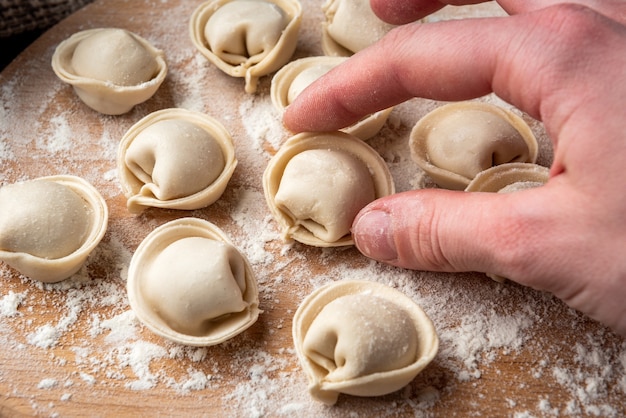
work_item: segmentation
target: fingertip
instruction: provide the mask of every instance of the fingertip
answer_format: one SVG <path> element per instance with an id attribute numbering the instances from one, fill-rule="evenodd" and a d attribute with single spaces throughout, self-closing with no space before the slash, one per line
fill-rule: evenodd
<path id="1" fill-rule="evenodd" d="M 389 262 L 397 259 L 397 252 L 393 236 L 393 227 L 390 214 L 382 210 L 375 209 L 362 211 L 355 219 L 353 226 L 353 239 L 358 250 L 366 256 L 382 261 Z"/>

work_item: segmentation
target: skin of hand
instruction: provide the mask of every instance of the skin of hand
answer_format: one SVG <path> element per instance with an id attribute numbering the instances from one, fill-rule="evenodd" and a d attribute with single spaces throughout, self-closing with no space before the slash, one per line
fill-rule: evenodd
<path id="1" fill-rule="evenodd" d="M 393 30 L 379 42 L 358 53 L 307 88 L 286 110 L 283 123 L 294 132 L 335 130 L 352 124 L 363 116 L 416 97 L 447 101 L 472 99 L 492 92 L 543 123 L 555 150 L 548 183 L 542 187 L 510 194 L 470 193 L 433 189 L 408 191 L 374 201 L 358 214 L 351 229 L 358 249 L 367 256 L 403 268 L 451 272 L 472 271 L 491 272 L 539 290 L 550 292 L 572 307 L 626 335 L 626 131 L 626 2 L 590 0 L 584 4 L 530 1 L 499 0 L 500 4 L 511 16 L 421 24 L 412 22 Z M 443 6 L 434 0 L 371 0 L 375 12 L 394 23 L 413 21 Z"/>

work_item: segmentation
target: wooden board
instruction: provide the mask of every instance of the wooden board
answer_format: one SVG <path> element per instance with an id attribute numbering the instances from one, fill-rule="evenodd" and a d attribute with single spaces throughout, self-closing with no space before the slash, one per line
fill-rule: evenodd
<path id="1" fill-rule="evenodd" d="M 52 28 L 0 74 L 0 163 L 2 184 L 54 174 L 78 174 L 94 184 L 107 200 L 111 215 L 107 234 L 86 265 L 74 278 L 50 286 L 29 280 L 2 264 L 0 271 L 0 416 L 292 416 L 310 417 L 369 416 L 548 416 L 553 415 L 626 416 L 626 342 L 609 330 L 569 309 L 551 296 L 509 283 L 499 284 L 478 273 L 439 274 L 391 268 L 366 259 L 354 249 L 321 249 L 283 244 L 264 201 L 260 179 L 268 159 L 288 136 L 269 100 L 270 77 L 262 79 L 257 96 L 244 94 L 242 80 L 229 78 L 207 62 L 190 44 L 187 23 L 198 1 L 166 0 L 98 0 Z M 309 398 L 304 377 L 293 351 L 290 321 L 300 301 L 318 285 L 344 279 L 376 280 L 401 290 L 417 301 L 432 318 L 440 336 L 440 351 L 433 363 L 405 389 L 376 399 L 342 396 L 334 407 L 326 407 Z M 206 348 L 183 347 L 154 336 L 136 320 L 127 303 L 125 284 L 128 261 L 143 238 L 157 226 L 184 215 L 207 219 L 221 227 L 250 260 L 258 278 L 263 315 L 251 329 L 222 345 Z M 138 217 L 128 214 L 117 178 L 115 160 L 118 141 L 130 126 L 148 113 L 167 107 L 181 107 L 204 112 L 222 121 L 234 137 L 239 165 L 223 198 L 208 208 L 190 212 L 150 210 Z M 140 34 L 165 51 L 170 68 L 167 80 L 152 99 L 122 116 L 103 116 L 83 106 L 71 89 L 56 78 L 49 65 L 55 46 L 77 31 L 97 27 L 122 27 Z M 408 157 L 407 136 L 415 121 L 440 104 L 418 98 L 397 107 L 381 133 L 370 142 L 389 163 L 398 191 L 433 186 Z M 321 2 L 303 0 L 304 19 L 295 58 L 320 54 Z M 549 166 L 552 151 L 540 124 L 525 117 L 541 141 L 540 162 Z M 452 10 L 440 18 L 496 13 L 492 6 Z"/>

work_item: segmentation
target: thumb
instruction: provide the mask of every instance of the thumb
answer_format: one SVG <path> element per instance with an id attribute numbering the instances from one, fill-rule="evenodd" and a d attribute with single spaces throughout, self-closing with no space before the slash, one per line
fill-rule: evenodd
<path id="1" fill-rule="evenodd" d="M 511 278 L 527 276 L 531 272 L 522 270 L 532 268 L 532 263 L 518 262 L 532 256 L 532 252 L 537 250 L 529 237 L 537 236 L 541 223 L 536 221 L 534 214 L 541 211 L 533 209 L 532 199 L 529 203 L 530 190 L 511 194 L 471 193 L 434 189 L 425 189 L 406 192 L 386 197 L 371 203 L 358 214 L 353 224 L 352 231 L 356 246 L 366 256 L 400 267 L 422 270 L 455 272 L 466 271 L 476 271 L 493 273 Z"/>

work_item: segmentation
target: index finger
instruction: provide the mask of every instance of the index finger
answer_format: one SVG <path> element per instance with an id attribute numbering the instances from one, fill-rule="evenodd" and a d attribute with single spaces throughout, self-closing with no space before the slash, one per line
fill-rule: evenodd
<path id="1" fill-rule="evenodd" d="M 588 65 L 579 57 L 586 55 L 592 59 L 598 55 L 597 48 L 588 41 L 598 34 L 596 25 L 599 15 L 581 6 L 561 5 L 535 12 L 505 17 L 448 21 L 425 24 L 413 23 L 394 29 L 379 42 L 361 51 L 305 89 L 287 109 L 284 116 L 285 126 L 294 132 L 336 130 L 350 125 L 366 115 L 416 97 L 445 101 L 466 100 L 494 92 L 503 99 L 536 118 L 541 119 L 541 113 L 549 113 L 554 129 L 558 130 L 570 111 L 578 105 L 574 89 L 583 87 L 574 78 Z M 575 19 L 578 26 L 561 24 L 566 19 Z M 564 33 L 566 27 L 575 28 Z"/>

